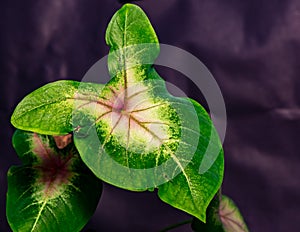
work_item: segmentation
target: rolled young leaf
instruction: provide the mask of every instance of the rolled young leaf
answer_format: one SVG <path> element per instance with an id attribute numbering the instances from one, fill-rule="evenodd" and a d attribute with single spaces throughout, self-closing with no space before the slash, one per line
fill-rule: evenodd
<path id="1" fill-rule="evenodd" d="M 195 218 L 192 223 L 192 227 L 193 231 L 198 232 L 212 232 L 210 231 L 217 232 L 249 232 L 246 224 L 239 210 L 233 201 L 228 197 L 224 195 L 217 195 L 214 199 L 210 204 L 207 211 L 207 215 L 208 221 L 204 223 L 200 221 Z"/>
<path id="2" fill-rule="evenodd" d="M 73 232 L 80 231 L 90 218 L 96 209 L 102 190 L 102 182 L 94 176 L 81 160 L 77 151 L 72 143 L 60 150 L 56 147 L 55 142 L 52 136 L 41 135 L 34 133 L 17 130 L 13 137 L 13 145 L 24 165 L 11 167 L 8 172 L 7 213 L 8 221 L 13 231 L 41 231 L 45 232 L 60 231 L 68 231 Z"/>
<path id="3" fill-rule="evenodd" d="M 219 215 L 225 232 L 249 232 L 248 228 L 243 218 L 243 217 L 238 208 L 232 200 L 228 197 L 224 195 L 223 195 L 220 203 L 219 210 Z"/>

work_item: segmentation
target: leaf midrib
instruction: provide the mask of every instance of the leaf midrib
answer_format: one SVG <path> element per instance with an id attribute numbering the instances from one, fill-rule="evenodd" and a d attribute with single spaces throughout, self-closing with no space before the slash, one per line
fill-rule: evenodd
<path id="1" fill-rule="evenodd" d="M 98 100 L 86 99 L 82 98 L 70 97 L 65 97 L 67 98 L 58 99 L 60 100 L 55 100 L 51 102 L 46 102 L 39 105 L 23 112 L 23 113 L 16 115 L 18 116 L 13 117 L 14 120 L 17 120 L 27 114 L 29 114 L 38 109 L 51 105 L 55 104 L 59 104 L 65 101 L 72 100 L 77 100 L 88 101 L 88 105 L 90 103 L 95 103 L 100 104 L 107 107 L 111 107 L 112 109 L 112 106 L 106 104 Z"/>
<path id="2" fill-rule="evenodd" d="M 31 231 L 32 232 L 34 231 L 40 218 L 42 214 L 42 212 L 44 209 L 49 199 L 47 198 L 45 198 L 43 203 L 40 209 L 33 225 Z"/>

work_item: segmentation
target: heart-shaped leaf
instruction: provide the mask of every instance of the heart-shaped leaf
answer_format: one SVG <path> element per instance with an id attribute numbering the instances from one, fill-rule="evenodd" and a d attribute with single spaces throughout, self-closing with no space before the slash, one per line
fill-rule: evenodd
<path id="1" fill-rule="evenodd" d="M 13 137 L 13 144 L 17 152 L 23 163 L 23 166 L 15 166 L 10 168 L 8 174 L 7 213 L 8 221 L 13 231 L 41 231 L 45 232 L 60 231 L 68 231 L 72 232 L 79 231 L 89 220 L 96 208 L 102 191 L 102 182 L 94 176 L 87 167 L 83 164 L 77 151 L 72 143 L 62 149 L 58 149 L 52 136 L 41 135 L 34 133 L 17 130 Z"/>
<path id="2" fill-rule="evenodd" d="M 82 159 L 91 170 L 101 179 L 114 185 L 130 190 L 141 191 L 155 188 L 159 188 L 159 195 L 162 200 L 205 221 L 205 212 L 209 203 L 219 188 L 223 178 L 223 156 L 222 147 L 211 120 L 203 108 L 193 100 L 186 98 L 178 98 L 169 94 L 164 82 L 154 69 L 152 65 L 159 53 L 159 45 L 157 37 L 145 13 L 137 6 L 130 4 L 125 4 L 113 17 L 107 28 L 106 40 L 110 48 L 108 63 L 109 72 L 112 78 L 105 86 L 95 84 L 64 82 L 51 83 L 28 95 L 18 106 L 12 117 L 13 126 L 28 130 L 51 134 L 64 134 L 74 130 L 74 141 Z M 199 174 L 199 166 L 205 156 L 207 160 L 212 160 L 212 166 L 203 174 Z M 44 90 L 49 93 L 42 97 Z"/>

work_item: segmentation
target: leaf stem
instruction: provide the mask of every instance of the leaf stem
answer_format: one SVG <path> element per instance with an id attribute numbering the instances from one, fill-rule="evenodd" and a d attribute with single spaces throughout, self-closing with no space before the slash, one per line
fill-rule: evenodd
<path id="1" fill-rule="evenodd" d="M 182 221 L 178 223 L 171 225 L 159 231 L 162 232 L 166 232 L 181 226 L 184 225 L 192 223 L 193 219 L 187 219 L 189 220 Z"/>

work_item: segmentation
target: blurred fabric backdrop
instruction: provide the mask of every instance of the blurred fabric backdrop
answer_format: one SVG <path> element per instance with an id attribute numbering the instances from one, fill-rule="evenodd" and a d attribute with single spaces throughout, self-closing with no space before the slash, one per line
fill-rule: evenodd
<path id="1" fill-rule="evenodd" d="M 197 56 L 210 70 L 221 88 L 227 108 L 228 124 L 224 146 L 225 152 L 225 177 L 222 191 L 232 198 L 239 207 L 251 231 L 260 232 L 274 232 L 299 231 L 300 201 L 300 160 L 299 151 L 300 111 L 300 0 L 229 0 L 225 1 L 213 0 L 142 0 L 134 2 L 142 7 L 150 19 L 157 33 L 161 43 L 177 46 Z M 10 231 L 5 216 L 5 196 L 7 189 L 6 173 L 9 167 L 20 163 L 11 145 L 11 137 L 14 130 L 9 121 L 14 108 L 23 97 L 35 89 L 49 82 L 61 79 L 71 79 L 80 81 L 87 70 L 98 60 L 109 52 L 104 40 L 106 26 L 114 13 L 122 5 L 116 0 L 68 0 L 34 1 L 0 0 L 0 75 L 1 79 L 0 138 L 1 143 L 0 164 L 0 232 Z M 123 190 L 105 184 L 103 195 L 94 216 L 83 231 L 133 231 L 154 232 L 178 221 L 188 219 L 188 215 L 161 202 L 155 192 L 136 193 Z M 161 76 L 178 86 L 191 97 L 206 104 L 199 90 L 184 76 L 173 70 L 157 67 Z M 174 231 L 191 231 L 187 225 Z"/>

